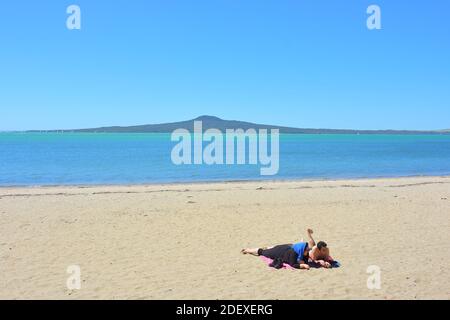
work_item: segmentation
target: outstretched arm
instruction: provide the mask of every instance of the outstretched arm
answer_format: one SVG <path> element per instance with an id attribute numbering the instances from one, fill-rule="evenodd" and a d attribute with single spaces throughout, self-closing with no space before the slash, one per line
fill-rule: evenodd
<path id="1" fill-rule="evenodd" d="M 298 262 L 291 266 L 297 269 L 304 269 L 309 270 L 310 268 L 310 266 L 302 260 Z"/>
<path id="2" fill-rule="evenodd" d="M 312 236 L 313 232 L 313 230 L 311 229 L 307 229 L 308 238 L 309 238 L 308 242 L 309 246 L 311 249 L 316 245 L 315 241 Z"/>

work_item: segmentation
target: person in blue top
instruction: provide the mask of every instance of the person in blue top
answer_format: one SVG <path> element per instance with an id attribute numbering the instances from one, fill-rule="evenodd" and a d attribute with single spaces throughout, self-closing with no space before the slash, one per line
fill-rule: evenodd
<path id="1" fill-rule="evenodd" d="M 242 254 L 249 254 L 257 256 L 264 256 L 273 260 L 271 266 L 277 268 L 281 268 L 284 262 L 285 263 L 295 268 L 302 269 L 310 269 L 310 262 L 316 263 L 316 259 L 310 259 L 309 253 L 311 249 L 316 249 L 317 247 L 315 242 L 312 236 L 313 230 L 307 229 L 308 238 L 309 238 L 308 242 L 301 241 L 293 244 L 285 244 L 261 248 L 248 248 L 240 250 Z M 323 244 L 327 245 L 322 241 L 318 244 Z M 327 266 L 323 265 L 325 267 L 329 267 Z"/>

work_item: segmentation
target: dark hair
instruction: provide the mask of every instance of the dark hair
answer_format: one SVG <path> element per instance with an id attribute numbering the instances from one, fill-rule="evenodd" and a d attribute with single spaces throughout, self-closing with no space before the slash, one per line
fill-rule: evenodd
<path id="1" fill-rule="evenodd" d="M 318 249 L 321 250 L 323 248 L 327 247 L 327 244 L 323 241 L 319 241 L 317 244 Z"/>

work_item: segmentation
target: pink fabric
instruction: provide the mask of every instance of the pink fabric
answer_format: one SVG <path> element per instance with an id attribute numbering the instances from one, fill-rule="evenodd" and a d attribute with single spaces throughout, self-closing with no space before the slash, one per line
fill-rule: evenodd
<path id="1" fill-rule="evenodd" d="M 267 265 L 269 266 L 272 262 L 273 260 L 269 258 L 264 256 L 260 256 L 261 260 Z M 296 269 L 291 266 L 285 263 L 284 262 L 282 269 L 287 269 L 294 270 Z"/>

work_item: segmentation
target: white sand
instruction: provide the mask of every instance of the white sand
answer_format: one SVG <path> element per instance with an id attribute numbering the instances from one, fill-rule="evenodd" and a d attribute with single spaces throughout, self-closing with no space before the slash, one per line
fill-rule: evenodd
<path id="1" fill-rule="evenodd" d="M 356 298 L 367 299 L 450 299 L 450 219 L 450 177 L 422 177 L 411 178 L 341 181 L 256 182 L 170 185 L 72 187 L 0 188 L 0 299 L 75 299 L 79 298 L 162 299 L 342 299 Z M 294 242 L 305 236 L 306 227 L 314 228 L 316 239 L 328 242 L 332 255 L 344 265 L 334 270 L 319 269 L 304 271 L 275 270 L 266 266 L 256 257 L 240 255 L 240 248 Z M 68 265 L 79 265 L 81 269 L 81 290 L 69 290 L 66 285 Z M 366 283 L 368 276 L 366 270 L 371 264 L 381 267 L 381 290 L 368 290 Z"/>

